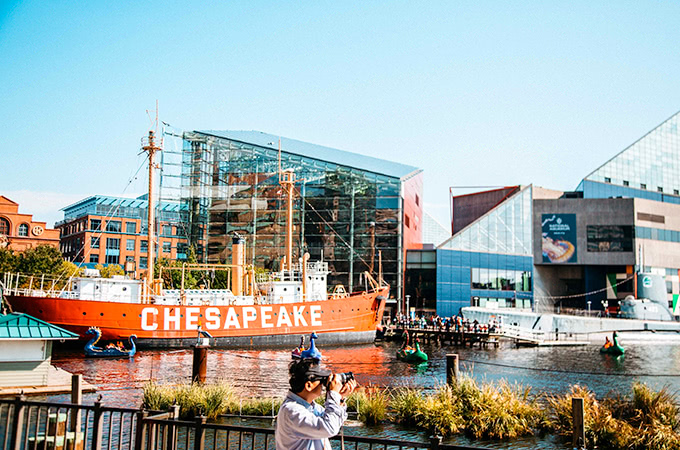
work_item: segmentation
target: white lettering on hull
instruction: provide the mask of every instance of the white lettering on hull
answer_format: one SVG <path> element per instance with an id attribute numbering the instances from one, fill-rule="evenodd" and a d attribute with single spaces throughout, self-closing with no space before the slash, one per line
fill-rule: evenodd
<path id="1" fill-rule="evenodd" d="M 166 308 L 152 307 L 142 308 L 140 316 L 141 329 L 145 331 L 174 331 L 197 330 L 199 325 L 208 330 L 230 329 L 265 328 L 319 327 L 323 326 L 321 305 L 311 305 L 306 312 L 307 305 L 297 306 L 287 306 L 280 305 L 275 311 L 274 306 L 243 306 L 240 315 L 235 307 L 207 307 L 202 312 L 200 307 L 170 307 Z"/>

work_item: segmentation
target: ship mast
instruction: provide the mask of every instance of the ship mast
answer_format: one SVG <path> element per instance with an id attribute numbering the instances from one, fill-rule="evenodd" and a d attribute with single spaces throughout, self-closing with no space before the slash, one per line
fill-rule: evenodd
<path id="1" fill-rule="evenodd" d="M 155 140 L 154 131 L 150 130 L 147 138 L 142 140 L 142 150 L 148 154 L 148 168 L 149 172 L 148 177 L 148 220 L 147 224 L 148 234 L 148 267 L 146 276 L 147 298 L 150 296 L 154 289 L 154 276 L 155 238 L 154 228 L 155 220 L 155 205 L 153 201 L 154 195 L 154 169 L 158 168 L 154 161 L 155 153 L 162 149 L 156 145 Z"/>
<path id="2" fill-rule="evenodd" d="M 292 249 L 293 221 L 293 204 L 295 181 L 295 174 L 292 169 L 288 169 L 283 172 L 281 168 L 281 142 L 279 138 L 279 182 L 286 193 L 287 197 L 286 233 L 286 239 L 285 243 L 286 247 L 285 262 L 282 268 L 284 270 L 293 270 Z"/>

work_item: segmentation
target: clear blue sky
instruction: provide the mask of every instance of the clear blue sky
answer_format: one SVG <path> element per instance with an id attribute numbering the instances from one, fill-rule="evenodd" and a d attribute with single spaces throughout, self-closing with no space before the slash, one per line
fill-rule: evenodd
<path id="1" fill-rule="evenodd" d="M 680 3 L 668 1 L 564 2 L 399 1 L 389 2 L 263 2 L 259 1 L 173 2 L 24 1 L 0 3 L 0 122 L 1 126 L 0 193 L 21 202 L 21 210 L 51 224 L 64 216 L 58 210 L 76 200 L 94 194 L 124 195 L 144 192 L 143 177 L 125 190 L 127 181 L 140 164 L 139 141 L 150 125 L 146 113 L 159 99 L 161 119 L 181 129 L 233 129 L 258 130 L 424 168 L 426 209 L 443 223 L 448 222 L 448 186 L 533 184 L 564 190 L 574 189 L 581 178 L 680 109 L 680 26 Z"/>

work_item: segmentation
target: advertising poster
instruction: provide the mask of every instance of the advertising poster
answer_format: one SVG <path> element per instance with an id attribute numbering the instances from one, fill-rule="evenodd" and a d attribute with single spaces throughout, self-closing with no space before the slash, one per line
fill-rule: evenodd
<path id="1" fill-rule="evenodd" d="M 576 218 L 576 214 L 542 214 L 542 251 L 544 263 L 577 263 L 577 239 Z"/>

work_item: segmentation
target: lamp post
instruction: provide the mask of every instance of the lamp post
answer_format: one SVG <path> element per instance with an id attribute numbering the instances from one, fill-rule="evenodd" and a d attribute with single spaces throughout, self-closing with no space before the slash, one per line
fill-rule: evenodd
<path id="1" fill-rule="evenodd" d="M 591 309 L 591 301 L 587 301 L 587 307 L 588 315 L 590 315 Z"/>
<path id="2" fill-rule="evenodd" d="M 406 309 L 406 314 L 410 319 L 410 295 L 405 295 Z"/>

